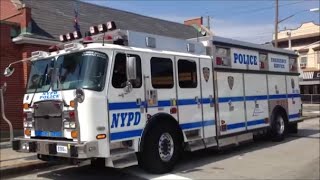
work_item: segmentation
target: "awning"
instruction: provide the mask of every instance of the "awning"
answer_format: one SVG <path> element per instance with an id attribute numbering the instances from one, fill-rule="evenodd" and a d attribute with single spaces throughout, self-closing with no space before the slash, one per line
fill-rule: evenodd
<path id="1" fill-rule="evenodd" d="M 313 79 L 314 73 L 314 71 L 310 71 L 312 72 L 303 72 L 303 79 Z"/>

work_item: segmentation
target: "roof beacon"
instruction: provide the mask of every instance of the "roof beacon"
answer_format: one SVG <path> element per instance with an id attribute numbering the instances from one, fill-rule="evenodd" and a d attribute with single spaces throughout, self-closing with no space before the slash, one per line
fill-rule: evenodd
<path id="1" fill-rule="evenodd" d="M 114 21 L 111 21 L 107 22 L 107 28 L 109 31 L 114 30 L 116 29 L 116 25 Z"/>
<path id="2" fill-rule="evenodd" d="M 98 27 L 99 32 L 106 32 L 107 30 L 107 26 L 104 24 L 99 24 Z"/>

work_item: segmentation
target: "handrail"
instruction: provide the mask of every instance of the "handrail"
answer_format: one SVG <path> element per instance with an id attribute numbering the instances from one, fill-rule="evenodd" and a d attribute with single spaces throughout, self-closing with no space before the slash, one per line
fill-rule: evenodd
<path id="1" fill-rule="evenodd" d="M 9 121 L 11 120 L 8 120 L 5 114 L 4 107 L 4 98 L 3 93 L 4 91 L 2 86 L 0 89 L 1 108 L 2 116 L 4 120 L 8 123 L 10 132 L 10 142 L 14 141 L 13 140 L 13 127 L 11 122 Z"/>

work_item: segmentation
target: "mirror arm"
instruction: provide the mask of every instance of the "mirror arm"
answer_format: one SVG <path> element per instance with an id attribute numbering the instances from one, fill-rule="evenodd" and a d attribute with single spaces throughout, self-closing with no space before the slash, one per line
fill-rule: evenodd
<path id="1" fill-rule="evenodd" d="M 10 67 L 15 64 L 22 62 L 26 62 L 31 60 L 33 58 L 29 57 L 31 58 L 28 58 L 16 61 L 9 64 L 8 67 Z"/>

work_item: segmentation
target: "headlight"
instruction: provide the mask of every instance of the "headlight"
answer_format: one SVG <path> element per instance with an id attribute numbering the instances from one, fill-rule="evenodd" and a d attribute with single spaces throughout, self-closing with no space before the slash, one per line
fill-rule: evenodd
<path id="1" fill-rule="evenodd" d="M 71 128 L 76 128 L 76 126 L 75 122 L 71 122 L 69 123 L 70 127 Z"/>
<path id="2" fill-rule="evenodd" d="M 24 124 L 24 128 L 27 128 L 28 126 L 28 122 L 24 121 L 23 126 Z"/>
<path id="3" fill-rule="evenodd" d="M 32 121 L 24 121 L 24 128 L 32 128 L 33 126 L 33 125 Z"/>
<path id="4" fill-rule="evenodd" d="M 70 123 L 68 122 L 64 122 L 64 128 L 70 128 Z"/>
<path id="5" fill-rule="evenodd" d="M 26 122 L 28 123 L 28 127 L 31 127 L 29 128 L 33 127 L 33 123 L 31 122 Z"/>

